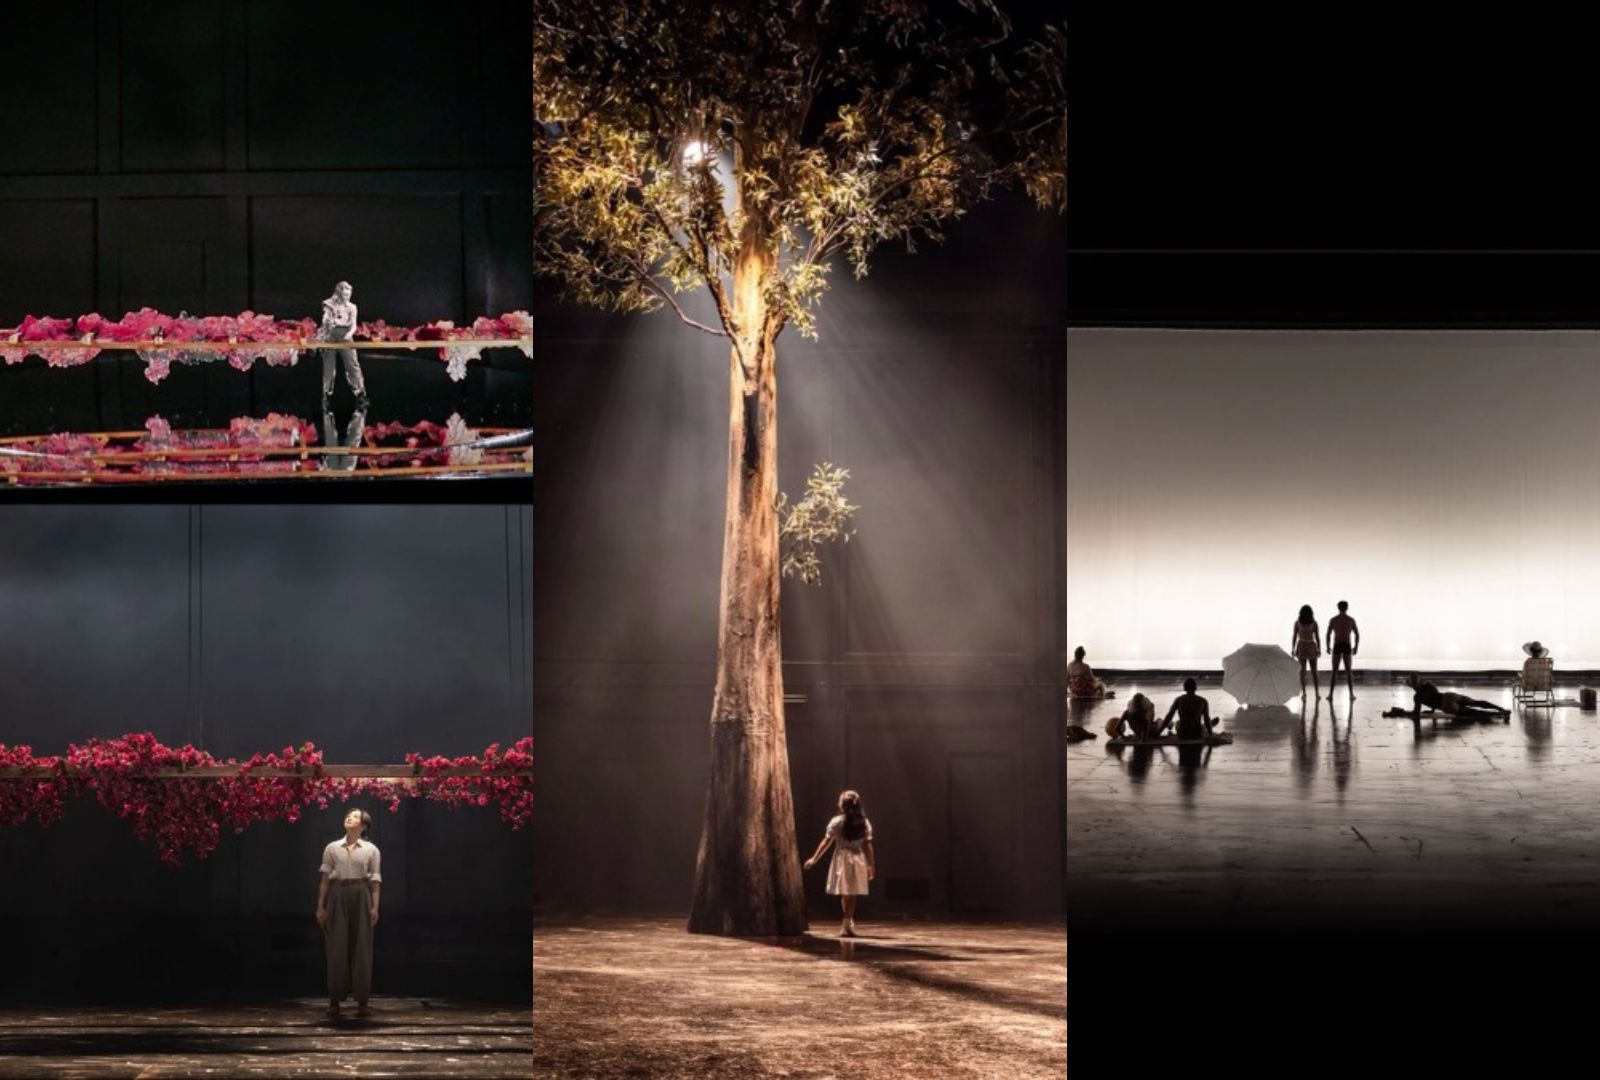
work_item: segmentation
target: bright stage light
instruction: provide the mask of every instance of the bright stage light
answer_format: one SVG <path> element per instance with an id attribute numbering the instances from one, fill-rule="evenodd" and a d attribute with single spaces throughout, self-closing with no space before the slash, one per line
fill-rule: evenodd
<path id="1" fill-rule="evenodd" d="M 1559 670 L 1600 665 L 1600 580 L 1590 557 L 1600 542 L 1600 484 L 1591 467 L 1600 454 L 1600 430 L 1587 411 L 1600 394 L 1600 335 L 1593 332 L 1369 331 L 1186 331 L 1072 329 L 1067 350 L 1066 612 L 1069 639 L 1088 648 L 1097 667 L 1136 669 L 1186 655 L 1211 669 L 1240 644 L 1263 641 L 1290 650 L 1296 612 L 1310 603 L 1324 637 L 1337 600 L 1347 599 L 1362 635 L 1355 667 L 1399 671 L 1521 667 L 1521 642 L 1537 638 L 1549 646 Z M 1494 420 L 1494 439 L 1462 438 L 1458 425 L 1411 420 L 1456 415 Z M 1336 468 L 1324 474 L 1323 442 Z"/>
<path id="2" fill-rule="evenodd" d="M 696 167 L 705 162 L 710 153 L 708 146 L 700 140 L 691 140 L 684 145 L 681 154 L 681 160 L 686 167 Z"/>

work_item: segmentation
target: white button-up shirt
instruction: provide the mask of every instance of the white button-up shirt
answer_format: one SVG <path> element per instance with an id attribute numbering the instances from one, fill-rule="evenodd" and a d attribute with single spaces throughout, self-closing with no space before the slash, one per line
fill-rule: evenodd
<path id="1" fill-rule="evenodd" d="M 381 882 L 380 863 L 380 852 L 375 844 L 360 838 L 352 848 L 343 839 L 329 843 L 324 849 L 320 873 L 329 876 L 330 880 L 365 880 L 369 882 Z"/>

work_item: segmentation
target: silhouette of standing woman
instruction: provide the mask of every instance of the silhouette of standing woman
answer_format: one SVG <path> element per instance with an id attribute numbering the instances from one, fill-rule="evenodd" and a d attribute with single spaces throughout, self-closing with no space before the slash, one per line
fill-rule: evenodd
<path id="1" fill-rule="evenodd" d="M 1292 654 L 1300 661 L 1300 684 L 1304 698 L 1307 666 L 1311 669 L 1314 692 L 1320 697 L 1320 685 L 1317 674 L 1317 660 L 1321 653 L 1319 629 L 1311 607 L 1305 604 L 1300 610 L 1298 619 L 1293 628 Z"/>

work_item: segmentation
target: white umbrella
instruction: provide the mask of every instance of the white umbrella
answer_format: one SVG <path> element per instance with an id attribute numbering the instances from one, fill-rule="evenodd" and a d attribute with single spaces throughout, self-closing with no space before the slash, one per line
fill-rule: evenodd
<path id="1" fill-rule="evenodd" d="M 1278 645 L 1245 644 L 1223 659 L 1223 690 L 1244 705 L 1280 705 L 1301 692 L 1299 680 L 1299 663 Z"/>

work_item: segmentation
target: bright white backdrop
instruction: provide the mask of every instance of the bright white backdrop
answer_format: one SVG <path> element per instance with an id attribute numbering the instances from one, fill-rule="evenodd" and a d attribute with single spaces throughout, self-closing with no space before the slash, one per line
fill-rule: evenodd
<path id="1" fill-rule="evenodd" d="M 1358 666 L 1504 668 L 1521 663 L 1520 643 L 1534 637 L 1550 645 L 1560 667 L 1600 668 L 1600 334 L 1586 332 L 1302 331 L 1172 331 L 1088 329 L 1069 332 L 1067 546 L 1069 647 L 1082 644 L 1101 668 L 1220 667 L 1220 657 L 1247 640 L 1288 645 L 1299 605 L 1310 603 L 1324 629 L 1339 599 L 1348 599 L 1364 635 Z"/>

